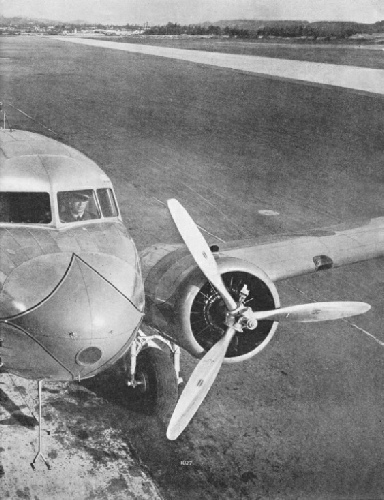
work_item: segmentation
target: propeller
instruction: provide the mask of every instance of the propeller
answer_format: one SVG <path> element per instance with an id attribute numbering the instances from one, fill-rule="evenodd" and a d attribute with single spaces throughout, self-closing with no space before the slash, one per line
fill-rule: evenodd
<path id="1" fill-rule="evenodd" d="M 167 429 L 167 438 L 174 441 L 178 437 L 188 424 L 193 416 L 196 412 L 208 393 L 222 365 L 228 346 L 236 332 L 235 327 L 229 327 L 226 333 L 206 354 L 199 362 L 188 381 L 182 393 L 173 413 Z"/>
<path id="2" fill-rule="evenodd" d="M 229 313 L 228 318 L 228 328 L 225 334 L 205 355 L 198 363 L 182 393 L 171 418 L 167 431 L 167 438 L 174 441 L 185 428 L 205 398 L 217 375 L 224 360 L 227 349 L 236 332 L 241 331 L 243 326 L 253 329 L 257 326 L 257 322 L 262 320 L 281 321 L 314 322 L 339 319 L 367 312 L 371 306 L 362 302 L 321 302 L 292 306 L 269 311 L 253 311 L 249 308 L 239 307 L 226 288 L 223 282 L 213 255 L 207 243 L 196 225 L 188 213 L 176 199 L 170 199 L 167 203 L 173 219 L 183 239 L 191 254 L 203 273 L 217 290 L 225 303 Z"/>
<path id="3" fill-rule="evenodd" d="M 236 309 L 237 305 L 235 301 L 229 293 L 223 282 L 214 257 L 206 241 L 193 220 L 183 206 L 175 199 L 170 199 L 167 202 L 171 215 L 180 234 L 192 256 L 203 273 L 217 290 L 223 299 L 228 310 L 231 311 Z"/>
<path id="4" fill-rule="evenodd" d="M 315 322 L 340 319 L 351 316 L 365 313 L 372 307 L 368 304 L 363 302 L 318 302 L 292 306 L 269 311 L 252 312 L 252 318 L 258 321 L 263 320 L 282 321 L 305 322 Z"/>

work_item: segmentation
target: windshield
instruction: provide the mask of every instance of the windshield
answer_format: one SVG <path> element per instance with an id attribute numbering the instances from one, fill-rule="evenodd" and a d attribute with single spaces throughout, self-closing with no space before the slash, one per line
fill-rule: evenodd
<path id="1" fill-rule="evenodd" d="M 80 190 L 76 191 L 63 191 L 58 193 L 58 204 L 60 220 L 62 222 L 77 222 L 95 219 L 100 219 L 100 214 L 96 202 L 93 190 Z"/>
<path id="2" fill-rule="evenodd" d="M 102 212 L 103 217 L 116 217 L 118 214 L 117 206 L 112 189 L 108 188 L 104 188 L 102 189 L 98 189 L 97 192 L 99 202 Z"/>
<path id="3" fill-rule="evenodd" d="M 52 218 L 50 204 L 50 197 L 49 193 L 39 192 L 0 192 L 0 223 L 14 223 L 31 224 L 36 223 L 47 224 L 51 222 Z"/>

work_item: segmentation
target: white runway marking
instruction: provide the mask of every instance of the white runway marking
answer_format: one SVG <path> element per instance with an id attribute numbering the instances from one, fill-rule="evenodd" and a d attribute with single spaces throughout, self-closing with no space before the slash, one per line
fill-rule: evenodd
<path id="1" fill-rule="evenodd" d="M 208 230 L 201 226 L 197 224 L 196 224 L 199 229 L 212 237 L 213 237 L 222 243 L 226 243 L 225 240 L 224 240 L 210 232 Z M 165 203 L 153 196 L 152 197 L 152 198 L 162 205 L 166 207 L 167 206 L 166 203 Z"/>
<path id="2" fill-rule="evenodd" d="M 380 345 L 384 347 L 384 342 L 380 340 L 372 334 L 366 330 L 360 327 L 354 323 L 344 318 L 343 321 L 347 323 L 354 328 L 370 337 Z"/>
<path id="3" fill-rule="evenodd" d="M 376 342 L 380 345 L 384 347 L 384 342 L 380 340 L 374 335 L 368 331 L 363 328 L 358 326 L 357 324 L 346 318 L 342 318 L 341 320 L 349 325 L 353 328 L 363 333 Z M 289 284 L 290 288 L 294 289 L 295 290 L 308 299 L 312 302 L 317 302 L 322 300 L 326 300 L 325 297 L 313 298 L 315 297 L 310 297 L 304 292 L 300 289 L 292 284 Z"/>
<path id="4" fill-rule="evenodd" d="M 187 61 L 196 63 L 273 76 L 282 78 L 340 87 L 376 94 L 384 95 L 384 70 L 351 66 L 309 62 L 305 61 L 289 60 L 246 55 L 219 53 L 144 45 L 70 37 L 55 37 L 56 40 L 97 47 L 137 53 Z"/>
<path id="5" fill-rule="evenodd" d="M 28 118 L 37 123 L 44 128 L 49 131 L 58 136 L 59 136 L 59 134 L 53 130 L 45 126 L 45 125 L 38 121 L 34 118 L 12 104 L 10 103 L 7 104 Z"/>
<path id="6" fill-rule="evenodd" d="M 269 216 L 278 216 L 279 214 L 279 212 L 272 210 L 268 209 L 264 209 L 266 210 L 259 210 L 258 213 L 262 215 Z"/>

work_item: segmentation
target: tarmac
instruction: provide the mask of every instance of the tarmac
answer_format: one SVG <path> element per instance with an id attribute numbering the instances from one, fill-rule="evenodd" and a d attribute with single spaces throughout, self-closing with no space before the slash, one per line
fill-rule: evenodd
<path id="1" fill-rule="evenodd" d="M 126 43 L 119 43 L 107 41 L 70 37 L 56 37 L 56 39 L 67 42 L 111 49 L 180 60 L 201 64 L 271 76 L 324 85 L 329 85 L 377 94 L 384 94 L 384 70 L 378 69 L 319 63 L 244 55 L 181 49 Z"/>
<path id="2" fill-rule="evenodd" d="M 60 139 L 90 156 L 108 173 L 114 184 L 123 218 L 140 251 L 153 244 L 181 242 L 164 202 L 176 196 L 202 228 L 210 243 L 302 232 L 349 220 L 359 225 L 359 218 L 383 216 L 382 182 L 384 111 L 381 93 L 345 88 L 336 85 L 298 84 L 296 79 L 260 75 L 206 64 L 207 52 L 197 64 L 138 52 L 124 53 L 121 44 L 88 46 L 37 37 L 3 38 L 2 98 L 12 124 Z M 53 467 L 48 471 L 40 459 L 34 473 L 30 464 L 37 451 L 36 384 L 1 373 L 0 498 L 77 500 L 133 498 L 259 500 L 376 500 L 384 497 L 384 427 L 382 395 L 384 258 L 277 283 L 282 306 L 314 300 L 354 300 L 370 302 L 372 310 L 350 322 L 280 326 L 271 344 L 250 362 L 224 366 L 210 393 L 192 421 L 176 442 L 166 440 L 164 427 L 156 419 L 139 414 L 114 398 L 113 389 L 102 377 L 70 385 L 45 384 L 43 394 L 43 451 Z M 182 368 L 185 381 L 197 362 L 183 353 Z"/>

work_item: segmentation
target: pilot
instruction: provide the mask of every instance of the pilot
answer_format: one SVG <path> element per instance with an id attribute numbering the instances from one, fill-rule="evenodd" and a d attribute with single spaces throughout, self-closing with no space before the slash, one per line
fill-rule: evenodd
<path id="1" fill-rule="evenodd" d="M 83 193 L 75 192 L 69 194 L 66 206 L 63 212 L 61 212 L 60 217 L 61 222 L 68 222 L 83 221 L 93 219 L 94 217 L 91 213 L 87 211 L 87 207 L 89 200 L 89 195 Z"/>

